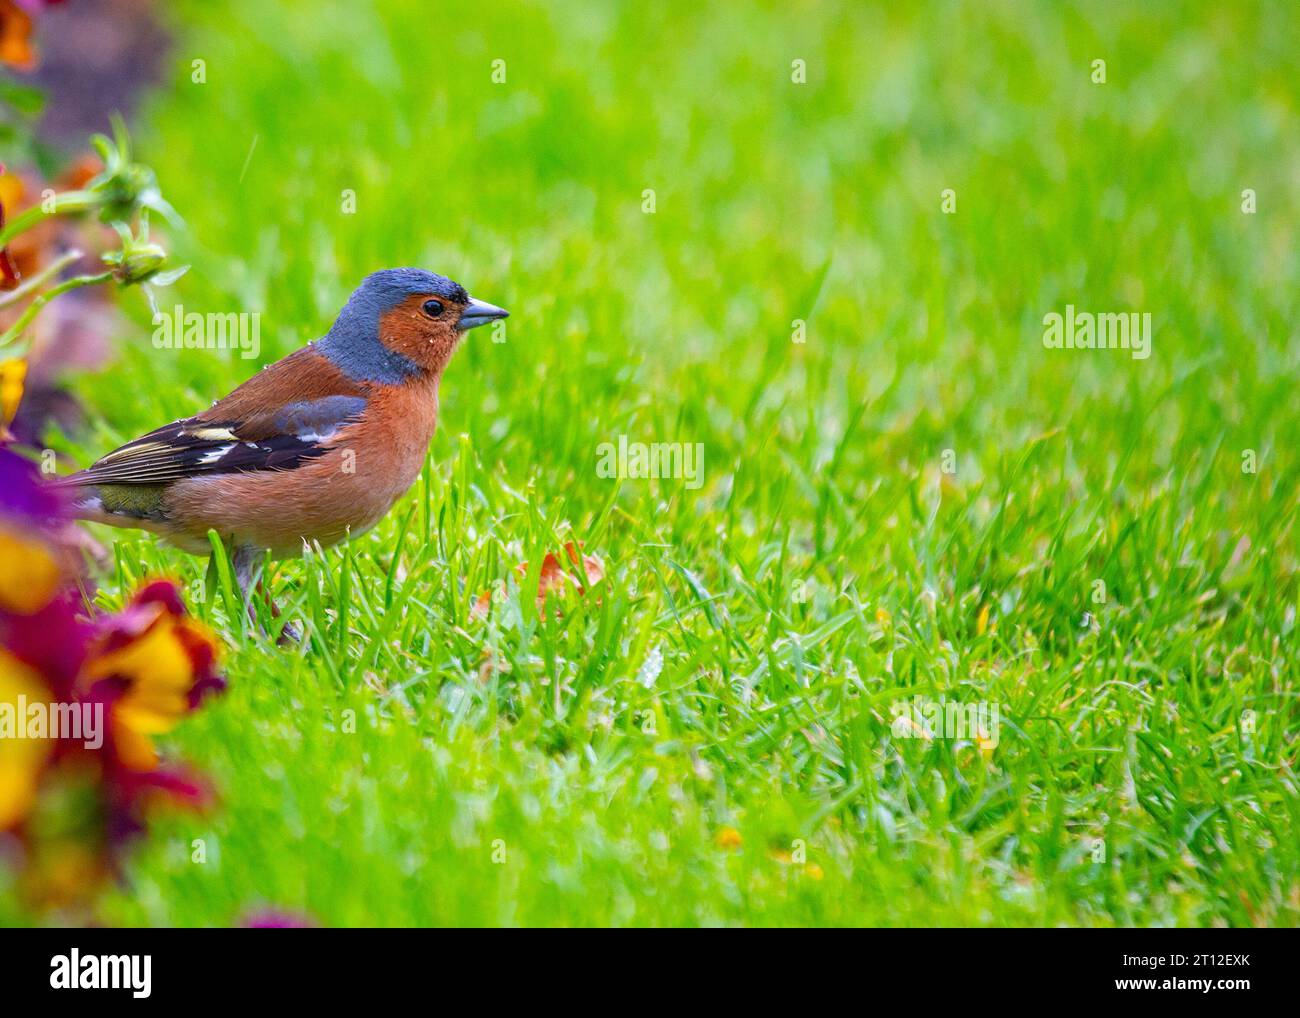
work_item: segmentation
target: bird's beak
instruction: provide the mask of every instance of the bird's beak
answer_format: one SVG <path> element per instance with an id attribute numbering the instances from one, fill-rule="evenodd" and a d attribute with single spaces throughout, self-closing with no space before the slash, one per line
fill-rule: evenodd
<path id="1" fill-rule="evenodd" d="M 457 326 L 458 331 L 465 331 L 492 321 L 508 317 L 509 312 L 504 309 L 480 300 L 470 298 L 469 302 L 462 313 Z"/>

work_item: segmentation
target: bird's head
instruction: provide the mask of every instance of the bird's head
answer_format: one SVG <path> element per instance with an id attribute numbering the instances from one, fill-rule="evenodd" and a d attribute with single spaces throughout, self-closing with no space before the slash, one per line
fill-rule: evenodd
<path id="1" fill-rule="evenodd" d="M 509 315 L 504 309 L 470 297 L 462 286 L 443 276 L 411 267 L 377 271 L 366 277 L 352 295 L 318 348 L 347 375 L 355 380 L 395 384 L 418 375 L 441 372 L 466 331 Z"/>

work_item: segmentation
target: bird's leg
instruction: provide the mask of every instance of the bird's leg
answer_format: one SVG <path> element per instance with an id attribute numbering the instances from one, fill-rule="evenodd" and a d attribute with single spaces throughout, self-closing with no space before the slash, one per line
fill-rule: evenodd
<path id="1" fill-rule="evenodd" d="M 262 570 L 263 554 L 262 550 L 249 545 L 240 545 L 234 550 L 233 561 L 236 578 L 243 598 L 248 604 L 250 588 L 256 583 L 260 583 L 260 575 Z"/>
<path id="2" fill-rule="evenodd" d="M 291 621 L 286 621 L 282 628 L 277 642 L 282 645 L 289 644 L 298 644 L 302 642 L 302 632 L 298 625 Z"/>
<path id="3" fill-rule="evenodd" d="M 262 570 L 263 556 L 262 550 L 249 545 L 241 545 L 235 548 L 233 556 L 234 571 L 244 605 L 251 621 L 260 628 L 251 596 L 251 589 L 260 585 L 260 575 Z"/>
<path id="4" fill-rule="evenodd" d="M 262 568 L 264 560 L 264 549 L 250 546 L 239 546 L 234 553 L 235 571 L 247 610 L 251 619 L 265 635 L 258 622 L 251 592 L 255 589 L 264 595 L 272 618 L 279 618 L 281 613 L 262 580 Z M 297 626 L 287 621 L 281 629 L 279 643 L 300 642 L 301 634 Z"/>
<path id="5" fill-rule="evenodd" d="M 286 621 L 281 628 L 278 643 L 283 644 L 301 642 L 302 636 L 299 628 L 293 621 Z M 271 595 L 269 587 L 259 578 L 257 587 L 263 594 L 273 619 L 280 619 L 281 611 Z"/>
<path id="6" fill-rule="evenodd" d="M 257 585 L 257 590 L 264 598 L 273 619 L 277 619 L 281 616 L 281 611 L 271 595 L 269 588 L 263 579 L 259 579 Z"/>

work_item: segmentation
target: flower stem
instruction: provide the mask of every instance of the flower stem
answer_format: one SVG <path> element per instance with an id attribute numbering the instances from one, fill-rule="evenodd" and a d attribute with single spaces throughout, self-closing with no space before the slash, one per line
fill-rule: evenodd
<path id="1" fill-rule="evenodd" d="M 44 211 L 43 204 L 35 205 L 15 216 L 0 230 L 0 247 L 5 246 L 15 237 L 29 229 L 47 216 L 78 213 L 97 207 L 102 203 L 102 198 L 93 191 L 82 190 L 65 192 L 55 195 L 53 209 L 49 212 Z"/>
<path id="2" fill-rule="evenodd" d="M 5 348 L 18 338 L 41 310 L 52 300 L 62 294 L 81 287 L 103 283 L 113 279 L 112 270 L 101 273 L 76 276 L 63 281 L 34 298 L 13 325 L 0 336 L 0 349 Z"/>
<path id="3" fill-rule="evenodd" d="M 42 286 L 45 282 L 59 273 L 68 265 L 82 257 L 82 252 L 74 249 L 65 253 L 49 265 L 23 282 L 19 287 L 12 291 L 0 296 L 0 309 L 7 307 L 20 301 Z"/>

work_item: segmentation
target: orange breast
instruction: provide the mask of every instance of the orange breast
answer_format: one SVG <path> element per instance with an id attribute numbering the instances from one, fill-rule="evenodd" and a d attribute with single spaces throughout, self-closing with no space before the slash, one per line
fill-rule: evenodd
<path id="1" fill-rule="evenodd" d="M 371 528 L 415 482 L 424 463 L 437 420 L 436 378 L 417 380 L 373 394 L 361 420 L 340 430 L 329 453 L 289 471 L 258 471 L 187 479 L 171 486 L 165 503 L 173 519 L 185 531 L 199 538 L 212 528 L 229 541 L 270 549 L 280 558 L 300 554 L 304 540 L 328 545 Z"/>

